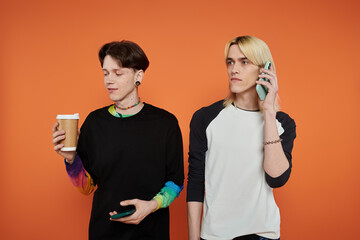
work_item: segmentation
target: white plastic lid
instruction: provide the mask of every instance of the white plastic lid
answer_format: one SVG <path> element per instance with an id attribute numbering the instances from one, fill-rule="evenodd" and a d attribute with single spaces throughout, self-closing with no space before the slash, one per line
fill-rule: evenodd
<path id="1" fill-rule="evenodd" d="M 79 114 L 77 113 L 73 114 L 67 114 L 57 115 L 57 118 L 55 119 L 79 119 Z"/>

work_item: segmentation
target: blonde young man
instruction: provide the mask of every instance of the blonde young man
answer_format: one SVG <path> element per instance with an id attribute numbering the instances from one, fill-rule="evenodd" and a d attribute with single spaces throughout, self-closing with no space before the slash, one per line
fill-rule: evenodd
<path id="1" fill-rule="evenodd" d="M 269 48 L 262 40 L 251 36 L 242 36 L 231 40 L 226 44 L 225 55 L 230 92 L 227 98 L 197 111 L 193 116 L 190 127 L 189 171 L 187 192 L 189 239 L 223 240 L 234 239 L 280 239 L 280 217 L 279 210 L 275 202 L 272 189 L 283 186 L 290 177 L 293 142 L 296 136 L 294 120 L 285 113 L 278 111 L 277 97 L 278 87 L 274 64 Z M 268 93 L 263 101 L 260 101 L 256 88 L 257 83 L 268 88 Z M 271 62 L 272 66 L 269 71 L 263 68 L 267 61 Z M 264 77 L 270 81 L 259 81 L 259 77 Z"/>

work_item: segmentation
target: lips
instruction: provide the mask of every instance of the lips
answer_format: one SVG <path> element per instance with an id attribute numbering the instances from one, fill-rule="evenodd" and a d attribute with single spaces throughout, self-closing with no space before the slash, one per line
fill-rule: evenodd
<path id="1" fill-rule="evenodd" d="M 107 88 L 108 92 L 111 93 L 117 90 L 117 88 Z"/>
<path id="2" fill-rule="evenodd" d="M 241 79 L 237 78 L 233 78 L 235 77 L 231 78 L 231 81 L 243 81 Z"/>

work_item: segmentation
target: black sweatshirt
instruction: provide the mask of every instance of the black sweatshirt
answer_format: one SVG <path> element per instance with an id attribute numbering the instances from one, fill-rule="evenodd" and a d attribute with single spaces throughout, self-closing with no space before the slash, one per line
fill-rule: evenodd
<path id="1" fill-rule="evenodd" d="M 97 110 L 89 114 L 81 128 L 77 151 L 83 163 L 84 167 L 89 173 L 98 187 L 94 194 L 89 230 L 89 239 L 169 239 L 169 208 L 160 209 L 149 215 L 138 225 L 125 224 L 118 222 L 109 221 L 109 212 L 119 209 L 120 201 L 137 198 L 143 200 L 150 200 L 157 194 L 167 181 L 172 181 L 179 186 L 183 185 L 184 174 L 183 163 L 183 149 L 181 132 L 176 117 L 170 113 L 164 110 L 145 103 L 143 109 L 135 115 L 127 118 L 118 118 L 111 115 L 108 111 L 108 106 Z"/>

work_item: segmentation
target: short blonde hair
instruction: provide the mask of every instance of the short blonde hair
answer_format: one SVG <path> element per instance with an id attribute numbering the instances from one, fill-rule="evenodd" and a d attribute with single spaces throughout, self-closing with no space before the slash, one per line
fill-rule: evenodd
<path id="1" fill-rule="evenodd" d="M 275 72 L 275 65 L 269 48 L 265 42 L 255 37 L 251 36 L 241 36 L 233 39 L 227 42 L 225 48 L 225 62 L 228 56 L 230 47 L 235 44 L 238 45 L 241 51 L 245 56 L 248 59 L 254 64 L 260 67 L 264 67 L 266 62 L 270 61 Z M 225 108 L 234 103 L 235 99 L 235 93 L 230 92 L 224 101 Z M 275 111 L 278 111 L 280 108 L 278 102 L 278 95 L 275 102 Z M 260 108 L 260 103 L 259 107 Z"/>

